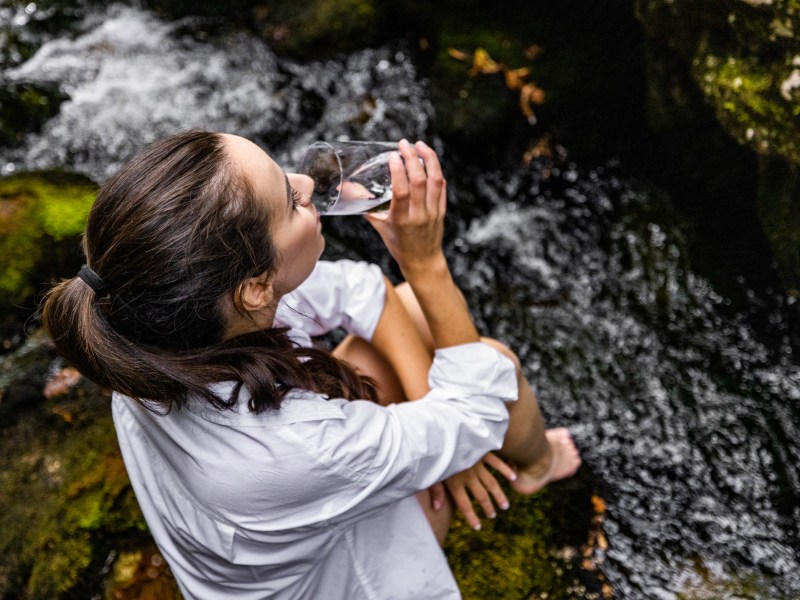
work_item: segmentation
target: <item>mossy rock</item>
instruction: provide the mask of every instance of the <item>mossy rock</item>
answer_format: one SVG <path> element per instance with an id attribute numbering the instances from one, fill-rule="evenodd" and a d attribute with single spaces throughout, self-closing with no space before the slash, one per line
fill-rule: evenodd
<path id="1" fill-rule="evenodd" d="M 741 181 L 744 165 L 754 182 L 749 200 L 751 207 L 756 204 L 754 188 L 758 188 L 757 208 L 762 232 L 779 268 L 784 288 L 797 288 L 800 283 L 800 255 L 796 211 L 800 196 L 800 181 L 795 173 L 800 161 L 800 32 L 800 0 L 777 0 L 766 2 L 755 0 L 695 2 L 691 0 L 636 0 L 635 5 L 637 15 L 648 37 L 648 110 L 651 127 L 669 137 L 670 132 L 694 135 L 696 139 L 686 146 L 685 155 L 698 164 L 697 171 L 709 173 L 710 180 L 724 183 L 719 176 Z M 696 116 L 708 112 L 709 108 L 720 128 L 732 142 L 752 153 L 749 161 L 714 162 L 714 156 L 725 157 L 724 153 L 700 152 L 696 142 L 706 138 L 706 127 Z M 733 201 L 741 190 L 731 187 L 727 197 Z M 722 193 L 716 201 L 727 202 Z"/>
<path id="2" fill-rule="evenodd" d="M 0 273 L 0 311 L 6 313 L 20 307 L 29 310 L 33 308 L 32 298 L 55 279 L 74 275 L 82 260 L 79 242 L 97 187 L 85 177 L 59 172 L 41 172 L 14 175 L 0 179 L 0 253 L 4 258 Z"/>
<path id="3" fill-rule="evenodd" d="M 696 84 L 715 111 L 720 123 L 733 138 L 761 154 L 776 155 L 791 163 L 800 164 L 800 37 L 800 3 L 796 0 L 777 0 L 773 2 L 712 0 L 703 3 L 690 0 L 636 0 L 636 13 L 649 37 L 662 43 L 678 55 L 689 68 Z"/>
<path id="4" fill-rule="evenodd" d="M 472 531 L 461 516 L 457 515 L 446 541 L 445 551 L 457 582 L 465 600 L 526 600 L 530 598 L 547 598 L 551 600 L 573 600 L 601 597 L 605 581 L 600 569 L 603 551 L 598 548 L 598 537 L 601 533 L 603 515 L 594 511 L 585 487 L 579 479 L 549 487 L 534 496 L 523 496 L 507 491 L 511 506 L 509 511 L 501 511 L 495 520 L 483 519 L 481 532 Z"/>
<path id="5" fill-rule="evenodd" d="M 120 454 L 111 418 L 108 394 L 83 380 L 46 398 L 43 391 L 48 378 L 62 367 L 45 337 L 37 334 L 18 350 L 0 359 L 0 392 L 4 400 L 0 407 L 0 540 L 0 597 L 60 598 L 69 597 L 93 597 L 102 585 L 101 579 L 117 554 L 136 550 L 150 543 L 145 524 L 130 486 Z"/>

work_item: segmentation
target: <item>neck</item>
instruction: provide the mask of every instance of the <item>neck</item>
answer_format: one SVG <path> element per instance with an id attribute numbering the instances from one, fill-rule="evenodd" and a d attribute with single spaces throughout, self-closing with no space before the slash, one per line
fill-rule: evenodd
<path id="1" fill-rule="evenodd" d="M 271 328 L 273 327 L 279 299 L 268 305 L 256 310 L 248 310 L 240 311 L 233 308 L 230 313 L 229 323 L 225 333 L 225 339 L 230 339 L 240 335 Z"/>

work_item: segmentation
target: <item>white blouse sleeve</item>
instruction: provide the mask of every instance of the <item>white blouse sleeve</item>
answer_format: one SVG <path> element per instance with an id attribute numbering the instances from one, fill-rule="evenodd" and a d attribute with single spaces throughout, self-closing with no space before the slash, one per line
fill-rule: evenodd
<path id="1" fill-rule="evenodd" d="M 413 494 L 473 465 L 487 452 L 501 447 L 508 424 L 508 413 L 504 402 L 517 399 L 517 381 L 514 365 L 509 359 L 488 345 L 474 343 L 437 350 L 429 378 L 431 389 L 422 399 L 384 407 L 365 401 L 329 400 L 340 404 L 344 418 L 294 424 L 281 432 L 301 445 L 316 465 L 319 503 L 313 508 L 322 519 L 349 519 L 374 508 Z"/>
<path id="2" fill-rule="evenodd" d="M 363 262 L 341 260 L 335 262 L 319 261 L 311 275 L 295 290 L 282 299 L 276 317 L 277 321 L 312 336 L 321 335 L 339 327 L 370 341 L 384 308 L 386 291 L 383 274 L 378 266 Z"/>

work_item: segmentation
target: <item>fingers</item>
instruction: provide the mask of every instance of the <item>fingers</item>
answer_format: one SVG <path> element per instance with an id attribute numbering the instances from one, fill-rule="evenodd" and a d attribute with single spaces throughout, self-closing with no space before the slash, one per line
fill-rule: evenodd
<path id="1" fill-rule="evenodd" d="M 483 503 L 480 504 L 484 510 L 485 514 L 491 518 L 495 518 L 494 509 L 494 504 L 506 511 L 510 506 L 507 498 L 505 494 L 494 475 L 490 472 L 481 464 L 479 464 L 478 472 L 481 486 L 488 498 L 489 494 L 492 497 L 488 501 L 491 513 L 487 513 Z"/>
<path id="2" fill-rule="evenodd" d="M 425 168 L 419 159 L 419 155 L 415 146 L 411 145 L 408 141 L 404 139 L 399 144 L 399 150 L 404 160 L 410 188 L 411 199 L 411 203 L 409 207 L 410 215 L 421 212 L 425 212 L 426 207 L 424 202 L 426 198 L 427 184 L 427 176 Z"/>
<path id="3" fill-rule="evenodd" d="M 454 488 L 449 488 L 455 505 L 458 510 L 464 517 L 467 523 L 472 529 L 477 531 L 481 529 L 481 525 L 480 520 L 475 511 L 468 495 L 464 487 L 459 486 Z"/>
<path id="4" fill-rule="evenodd" d="M 390 156 L 389 165 L 393 188 L 393 205 L 396 200 L 400 201 L 394 212 L 397 216 L 408 211 L 409 216 L 416 214 L 426 214 L 435 218 L 443 217 L 446 203 L 445 181 L 438 157 L 433 149 L 420 140 L 413 145 L 404 139 L 399 142 L 398 147 L 399 152 Z"/>
<path id="5" fill-rule="evenodd" d="M 492 498 L 498 490 L 502 496 L 502 493 L 495 479 L 482 464 L 479 463 L 473 468 L 477 475 L 477 480 L 471 480 L 468 485 L 473 498 L 481 508 L 482 512 L 488 517 L 493 519 L 497 516 Z"/>
<path id="6" fill-rule="evenodd" d="M 493 455 L 487 455 L 483 460 L 472 467 L 449 478 L 445 483 L 453 499 L 455 506 L 464 517 L 469 526 L 475 530 L 480 530 L 481 524 L 473 503 L 477 504 L 484 515 L 490 518 L 496 518 L 495 505 L 504 510 L 509 509 L 509 502 L 503 490 L 494 475 L 484 466 L 484 462 L 491 465 L 496 464 L 507 472 L 511 469 L 500 459 Z"/>
<path id="7" fill-rule="evenodd" d="M 438 216 L 444 212 L 444 207 L 441 203 L 443 189 L 445 185 L 445 181 L 442 172 L 440 163 L 435 151 L 422 141 L 418 141 L 415 145 L 417 151 L 424 161 L 424 168 L 427 176 L 426 203 L 427 208 L 430 213 Z"/>
<path id="8" fill-rule="evenodd" d="M 403 214 L 407 212 L 410 199 L 409 181 L 402 158 L 398 152 L 392 152 L 389 157 L 388 162 L 392 185 L 392 200 L 390 206 L 390 215 Z"/>
<path id="9" fill-rule="evenodd" d="M 434 511 L 439 511 L 443 507 L 446 500 L 446 493 L 444 485 L 442 483 L 438 483 L 433 485 L 430 489 L 431 505 Z"/>
<path id="10" fill-rule="evenodd" d="M 484 456 L 483 462 L 487 465 L 497 471 L 509 481 L 514 481 L 517 479 L 517 475 L 513 467 L 508 464 L 495 454 L 491 452 Z"/>

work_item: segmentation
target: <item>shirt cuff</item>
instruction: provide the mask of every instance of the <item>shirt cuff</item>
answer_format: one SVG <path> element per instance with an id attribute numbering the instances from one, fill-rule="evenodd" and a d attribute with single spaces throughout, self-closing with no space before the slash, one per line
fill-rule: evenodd
<path id="1" fill-rule="evenodd" d="M 438 388 L 456 391 L 461 395 L 480 395 L 496 397 L 505 401 L 516 401 L 518 397 L 518 384 L 515 365 L 510 359 L 494 348 L 481 342 L 475 342 L 436 350 L 432 366 L 429 373 L 429 384 L 432 389 Z"/>

